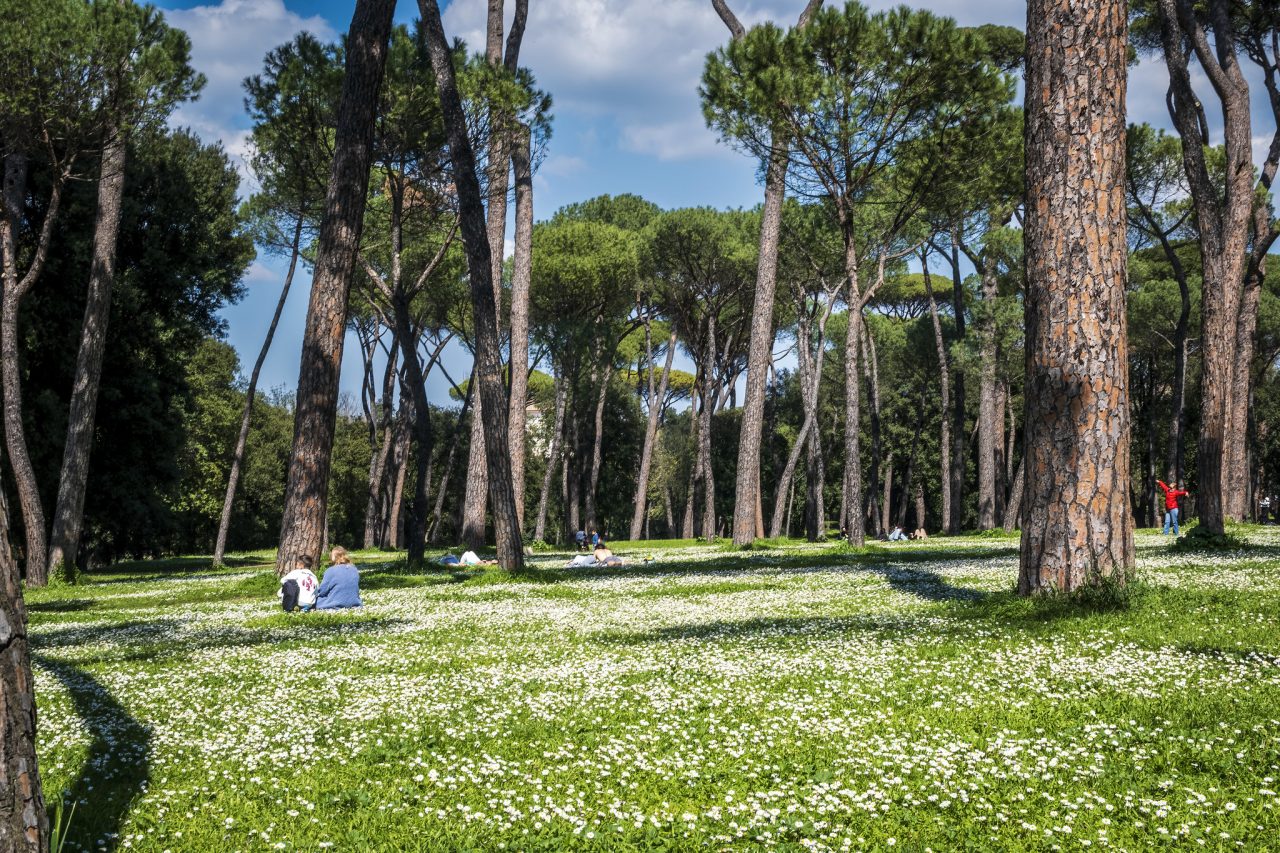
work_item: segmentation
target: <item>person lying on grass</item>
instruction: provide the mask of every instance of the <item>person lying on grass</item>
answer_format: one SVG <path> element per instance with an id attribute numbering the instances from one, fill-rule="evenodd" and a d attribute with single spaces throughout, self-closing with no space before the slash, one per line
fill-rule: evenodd
<path id="1" fill-rule="evenodd" d="M 356 607 L 362 606 L 359 591 L 359 570 L 350 562 L 347 550 L 341 547 L 334 547 L 330 553 L 331 565 L 324 573 L 321 585 L 316 594 L 316 608 L 322 610 Z"/>
<path id="2" fill-rule="evenodd" d="M 460 564 L 467 566 L 494 566 L 498 565 L 497 559 L 491 560 L 483 560 L 473 551 L 468 550 L 461 555 Z"/>
<path id="3" fill-rule="evenodd" d="M 295 562 L 295 568 L 282 578 L 279 594 L 282 600 L 282 606 L 285 612 L 291 612 L 299 608 L 304 612 L 310 611 L 315 605 L 319 583 L 312 569 L 314 561 L 310 555 L 300 555 Z"/>
<path id="4" fill-rule="evenodd" d="M 607 546 L 602 538 L 598 543 L 593 553 L 597 565 L 606 566 L 622 566 L 624 562 L 622 558 L 615 555 Z"/>

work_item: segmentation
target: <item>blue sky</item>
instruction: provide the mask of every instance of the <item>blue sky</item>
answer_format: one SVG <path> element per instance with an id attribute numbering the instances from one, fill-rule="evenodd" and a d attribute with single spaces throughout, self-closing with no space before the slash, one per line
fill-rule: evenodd
<path id="1" fill-rule="evenodd" d="M 683 206 L 751 207 L 760 201 L 754 163 L 719 143 L 702 121 L 696 89 L 704 57 L 728 37 L 709 0 L 533 0 L 521 60 L 555 98 L 553 139 L 535 182 L 535 217 L 546 218 L 562 205 L 604 193 L 635 192 L 666 208 Z M 173 122 L 193 128 L 206 141 L 220 141 L 237 160 L 244 154 L 249 123 L 243 109 L 240 80 L 260 70 L 263 54 L 304 29 L 331 40 L 347 29 L 355 0 L 157 0 L 170 22 L 186 30 L 193 41 L 193 63 L 210 80 L 199 101 L 181 107 Z M 257 354 L 278 295 L 284 263 L 262 255 L 247 274 L 245 300 L 224 310 L 229 341 L 237 348 L 246 371 Z M 263 388 L 295 387 L 310 275 L 297 278 L 262 377 Z M 1158 60 L 1145 59 L 1130 72 L 1129 119 L 1167 127 L 1165 69 Z M 963 25 L 994 23 L 1025 27 L 1024 0 L 915 0 L 913 5 L 951 16 Z M 443 9 L 447 35 L 482 44 L 485 0 L 453 0 Z M 792 24 L 805 0 L 729 0 L 746 25 L 767 19 Z M 342 389 L 355 397 L 359 389 L 359 357 L 351 340 L 347 342 Z M 456 350 L 446 362 L 455 378 L 467 373 L 470 358 Z M 397 19 L 408 22 L 418 15 L 415 0 L 401 0 Z M 433 400 L 444 401 L 447 384 L 437 373 L 428 388 Z M 884 0 L 868 0 L 873 9 L 898 5 Z M 1263 101 L 1254 115 L 1267 115 Z M 1257 128 L 1270 137 L 1271 126 Z"/>

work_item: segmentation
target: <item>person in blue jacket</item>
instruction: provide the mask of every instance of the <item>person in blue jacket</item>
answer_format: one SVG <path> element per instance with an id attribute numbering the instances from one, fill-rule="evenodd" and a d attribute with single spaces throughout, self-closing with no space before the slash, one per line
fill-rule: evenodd
<path id="1" fill-rule="evenodd" d="M 334 547 L 330 555 L 332 564 L 324 573 L 320 587 L 316 594 L 316 609 L 323 610 L 356 607 L 362 606 L 359 591 L 359 569 L 349 561 L 348 551 L 341 547 Z"/>

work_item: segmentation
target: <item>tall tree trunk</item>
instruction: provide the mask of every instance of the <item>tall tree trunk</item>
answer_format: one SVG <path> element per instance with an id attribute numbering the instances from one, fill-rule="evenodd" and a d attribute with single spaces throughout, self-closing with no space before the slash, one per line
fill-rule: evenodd
<path id="1" fill-rule="evenodd" d="M 433 447 L 433 438 L 424 372 L 417 351 L 418 338 L 411 326 L 410 317 L 411 308 L 404 291 L 397 287 L 393 307 L 394 332 L 401 351 L 403 364 L 402 387 L 407 385 L 412 404 L 410 427 L 414 437 L 416 472 L 414 496 L 410 511 L 407 539 L 407 558 L 411 565 L 419 564 L 424 558 L 428 521 L 428 474 Z M 399 253 L 399 237 L 393 235 L 393 252 Z"/>
<path id="2" fill-rule="evenodd" d="M 994 510 L 993 525 L 1003 519 L 1005 508 L 1005 497 L 1007 493 L 1009 477 L 1005 474 L 1007 457 L 1011 450 L 1006 446 L 1005 418 L 1007 387 L 1002 383 L 997 383 L 995 393 L 996 400 L 993 407 L 998 422 L 992 427 L 994 451 L 994 462 L 993 466 L 995 474 L 994 495 Z"/>
<path id="3" fill-rule="evenodd" d="M 1127 46 L 1127 5 L 1125 0 L 1102 0 L 1089 6 L 1068 0 L 1031 0 L 1028 7 L 1025 252 L 1027 261 L 1026 450 L 1028 469 L 1018 591 L 1024 595 L 1052 591 L 1069 592 L 1105 579 L 1125 583 L 1134 568 L 1133 520 L 1129 504 L 1129 412 L 1126 307 L 1125 105 Z"/>
<path id="4" fill-rule="evenodd" d="M 346 64 L 334 146 L 335 152 L 321 225 L 304 336 L 296 402 L 294 432 L 276 568 L 279 575 L 291 570 L 297 557 L 306 554 L 318 561 L 323 543 L 341 367 L 349 294 L 364 220 L 375 120 L 395 4 L 394 0 L 357 0 L 347 41 Z"/>
<path id="5" fill-rule="evenodd" d="M 602 450 L 604 429 L 603 418 L 609 383 L 612 377 L 613 367 L 611 360 L 606 360 L 603 365 L 603 374 L 594 411 L 593 436 L 590 477 L 585 496 L 586 502 L 586 522 L 589 529 L 599 529 L 596 508 L 596 499 L 602 460 Z"/>
<path id="6" fill-rule="evenodd" d="M 712 417 L 716 405 L 712 397 L 712 388 L 714 381 L 716 342 L 716 316 L 712 314 L 708 321 L 706 364 L 703 370 L 703 407 L 701 411 L 701 425 L 699 431 L 698 456 L 703 486 L 703 512 L 702 533 L 707 542 L 713 542 L 716 535 L 715 491 L 711 457 L 711 439 Z"/>
<path id="7" fill-rule="evenodd" d="M 419 0 L 420 12 L 440 96 L 458 196 L 461 230 L 468 261 L 476 340 L 476 372 L 484 415 L 484 436 L 490 505 L 493 511 L 499 564 L 511 572 L 524 570 L 520 527 L 511 475 L 506 400 L 499 335 L 497 290 L 501 283 L 492 279 L 493 252 L 485 231 L 484 207 L 476 172 L 476 166 L 453 69 L 451 51 L 442 26 L 436 0 Z M 501 244 L 497 251 L 500 265 Z"/>
<path id="8" fill-rule="evenodd" d="M 393 456 L 393 469 L 395 473 L 388 504 L 385 546 L 393 550 L 399 550 L 403 545 L 403 497 L 407 476 L 411 434 L 410 420 L 412 403 L 407 389 L 402 384 L 400 388 L 400 415 L 397 420 Z"/>
<path id="9" fill-rule="evenodd" d="M 747 545 L 754 539 L 756 531 L 754 509 L 760 487 L 760 464 L 767 370 L 772 360 L 774 337 L 773 320 L 779 238 L 790 150 L 785 133 L 775 129 L 765 180 L 765 196 L 761 224 L 758 265 L 749 344 L 745 402 L 742 417 L 736 476 L 733 540 L 735 545 Z"/>
<path id="10" fill-rule="evenodd" d="M 861 410 L 861 374 L 859 359 L 862 331 L 862 309 L 863 301 L 859 283 L 859 271 L 856 247 L 850 235 L 851 226 L 846 223 L 844 239 L 844 261 L 847 292 L 846 303 L 849 307 L 845 347 L 845 451 L 844 494 L 842 516 L 848 525 L 847 530 L 848 542 L 854 546 L 863 546 L 865 539 L 865 518 L 863 512 L 863 497 L 860 436 Z"/>
<path id="11" fill-rule="evenodd" d="M 674 519 L 674 511 L 671 491 L 669 483 L 664 482 L 664 502 L 665 518 L 667 526 L 667 538 L 676 538 L 676 531 Z"/>
<path id="12" fill-rule="evenodd" d="M 947 519 L 947 533 L 958 534 L 964 529 L 964 503 L 966 463 L 965 396 L 965 372 L 959 364 L 953 370 L 952 414 L 953 418 L 950 480 L 951 512 Z M 965 339 L 965 300 L 958 255 L 958 238 L 953 232 L 950 263 L 952 268 L 952 300 L 957 342 Z"/>
<path id="13" fill-rule="evenodd" d="M 520 126 L 512 150 L 512 161 L 514 170 L 516 211 L 510 322 L 510 390 L 508 411 L 512 477 L 518 520 L 523 530 L 525 502 L 526 429 L 526 411 L 529 368 L 529 299 L 531 279 L 531 247 L 533 224 L 533 188 L 531 158 L 531 135 L 528 127 Z"/>
<path id="14" fill-rule="evenodd" d="M 4 584 L 0 602 L 0 707 L 3 711 L 3 736 L 0 740 L 0 849 L 17 853 L 47 853 L 49 849 L 49 829 L 38 766 L 36 747 L 36 699 L 27 632 L 27 619 L 18 567 L 10 549 L 8 507 L 0 497 L 0 583 Z"/>
<path id="15" fill-rule="evenodd" d="M 386 491 L 388 464 L 391 455 L 393 440 L 393 404 L 392 395 L 395 389 L 397 356 L 394 349 L 388 356 L 384 372 L 380 424 L 374 430 L 380 429 L 382 436 L 380 443 L 371 439 L 371 457 L 363 543 L 365 550 L 380 546 L 380 523 L 387 498 Z"/>
<path id="16" fill-rule="evenodd" d="M 125 132 L 112 124 L 107 127 L 102 155 L 93 243 L 93 255 L 70 407 L 47 567 L 38 567 L 28 562 L 28 584 L 43 586 L 51 573 L 73 578 L 80 543 L 98 394 L 110 315 L 120 217 L 123 203 L 127 149 Z"/>
<path id="17" fill-rule="evenodd" d="M 441 527 L 440 523 L 443 516 L 443 506 L 448 494 L 458 448 L 474 395 L 474 383 L 469 383 L 457 420 L 454 425 L 450 446 L 435 503 L 432 520 L 427 537 L 431 543 L 438 543 Z"/>
<path id="18" fill-rule="evenodd" d="M 580 511 L 580 501 L 581 481 L 578 462 L 581 450 L 579 425 L 575 416 L 568 419 L 569 429 L 568 451 L 564 459 L 564 476 L 563 497 L 567 539 L 571 541 L 575 538 L 576 531 L 582 529 Z M 576 392 L 574 396 L 573 414 L 577 413 L 577 397 Z"/>
<path id="19" fill-rule="evenodd" d="M 223 564 L 234 502 L 247 445 L 258 380 L 285 305 L 299 258 L 303 218 L 300 213 L 296 222 L 291 248 L 290 261 L 282 289 L 266 335 L 250 376 L 235 449 L 232 457 L 227 487 L 214 549 L 213 564 L 218 567 Z"/>
<path id="20" fill-rule="evenodd" d="M 1185 458 L 1185 437 L 1187 421 L 1186 404 L 1186 374 L 1191 306 L 1190 291 L 1186 273 L 1176 251 L 1164 233 L 1159 233 L 1165 256 L 1172 266 L 1180 293 L 1180 312 L 1173 339 L 1174 359 L 1174 369 L 1171 429 L 1169 433 L 1165 464 L 1165 478 L 1169 484 L 1183 483 Z"/>
<path id="21" fill-rule="evenodd" d="M 924 425 L 925 392 L 922 388 L 917 411 L 917 419 L 907 463 L 896 523 L 898 527 L 906 528 L 907 509 L 909 501 L 914 497 L 915 477 L 915 470 L 920 441 Z M 916 527 L 924 527 L 923 513 L 917 513 Z"/>
<path id="22" fill-rule="evenodd" d="M 60 203 L 63 180 L 55 181 L 35 257 L 25 275 L 19 276 L 17 243 L 24 213 L 28 160 L 23 154 L 11 153 L 4 157 L 3 214 L 0 218 L 0 244 L 3 254 L 3 276 L 0 282 L 0 379 L 3 394 L 3 409 L 5 440 L 18 493 L 25 534 L 25 556 L 29 575 L 42 573 L 47 563 L 46 522 L 38 484 L 26 442 L 22 403 L 19 322 L 20 304 L 41 273 Z"/>
<path id="23" fill-rule="evenodd" d="M 791 448 L 783 471 L 778 480 L 774 508 L 769 529 L 769 537 L 776 538 L 782 534 L 785 515 L 796 468 L 801 453 L 808 445 L 807 438 L 811 423 L 810 419 L 806 416 Z"/>
<path id="24" fill-rule="evenodd" d="M 554 427 L 538 505 L 534 535 L 535 540 L 545 541 L 545 522 L 551 486 L 554 472 L 558 465 L 567 399 L 567 384 L 562 375 L 558 372 L 555 378 L 555 404 Z"/>
<path id="25" fill-rule="evenodd" d="M 649 364 L 649 383 L 651 392 L 648 403 L 648 414 L 644 441 L 642 449 L 633 514 L 630 531 L 630 538 L 633 542 L 639 538 L 642 522 L 645 517 L 645 506 L 654 450 L 656 446 L 658 425 L 669 382 L 670 373 L 676 348 L 677 335 L 673 331 L 669 337 L 666 358 L 657 389 L 653 390 L 652 368 L 652 358 Z"/>
<path id="26" fill-rule="evenodd" d="M 947 350 L 932 284 L 932 279 L 927 260 L 927 251 L 922 248 L 921 257 L 924 280 L 934 332 L 939 367 L 941 408 L 940 444 L 941 472 L 940 482 L 942 510 L 941 515 L 944 530 L 950 525 L 952 496 L 951 489 L 951 440 L 950 435 L 951 419 L 950 380 Z"/>
<path id="27" fill-rule="evenodd" d="M 872 446 L 872 456 L 870 466 L 872 480 L 868 494 L 869 514 L 873 522 L 875 536 L 885 532 L 881 526 L 881 509 L 878 505 L 881 470 L 881 457 L 882 453 L 881 436 L 880 399 L 878 376 L 878 360 L 874 340 L 870 330 L 863 321 L 862 325 L 865 366 L 870 398 L 870 419 Z"/>
<path id="28" fill-rule="evenodd" d="M 1006 509 L 1003 521 L 1003 528 L 1006 533 L 1012 532 L 1019 523 L 1025 488 L 1025 466 L 1026 458 L 1024 453 L 1017 467 L 1006 505 Z"/>
<path id="29" fill-rule="evenodd" d="M 1261 261 L 1251 265 L 1241 296 L 1235 331 L 1236 347 L 1231 388 L 1225 464 L 1227 481 L 1232 486 L 1224 491 L 1224 512 L 1227 517 L 1238 521 L 1245 521 L 1251 516 L 1252 490 L 1247 486 L 1253 481 L 1248 461 L 1249 423 L 1253 400 L 1252 376 L 1255 345 L 1255 334 L 1261 290 L 1265 275 L 1265 255 Z M 1270 229 L 1270 217 L 1266 206 L 1258 204 L 1255 215 L 1255 232 Z"/>
<path id="30" fill-rule="evenodd" d="M 698 408 L 700 398 L 703 406 L 709 405 L 701 395 L 702 381 L 699 375 L 695 380 L 695 388 L 691 402 L 691 437 L 691 444 L 694 454 L 689 473 L 685 507 L 683 516 L 681 538 L 690 539 L 694 537 L 694 511 L 696 488 L 701 473 L 700 456 L 700 447 L 701 417 Z"/>
<path id="31" fill-rule="evenodd" d="M 470 441 L 459 540 L 471 549 L 483 547 L 486 540 L 486 515 L 488 488 L 488 476 L 484 438 L 484 419 L 481 396 L 477 396 L 473 402 L 473 416 L 470 428 Z M 473 371 L 472 382 L 477 380 Z"/>
<path id="32" fill-rule="evenodd" d="M 989 248 L 983 252 L 981 273 L 984 314 L 981 332 L 978 449 L 978 528 L 983 531 L 995 528 L 997 516 L 997 436 L 1003 436 L 1003 412 L 998 405 L 997 376 L 997 338 L 995 324 L 995 304 L 998 294 L 996 257 L 994 251 Z"/>
<path id="33" fill-rule="evenodd" d="M 1169 110 L 1182 142 L 1183 162 L 1196 211 L 1202 262 L 1202 354 L 1200 432 L 1197 451 L 1198 485 L 1196 491 L 1199 526 L 1210 534 L 1221 534 L 1229 511 L 1231 490 L 1232 400 L 1238 356 L 1238 336 L 1250 232 L 1255 196 L 1249 87 L 1236 56 L 1237 45 L 1228 4 L 1222 0 L 1207 3 L 1208 27 L 1189 4 L 1175 0 L 1156 0 L 1163 50 L 1170 75 Z M 1188 51 L 1194 51 L 1198 71 L 1208 77 L 1222 105 L 1225 186 L 1211 178 L 1205 152 L 1210 143 L 1202 104 L 1192 87 Z"/>

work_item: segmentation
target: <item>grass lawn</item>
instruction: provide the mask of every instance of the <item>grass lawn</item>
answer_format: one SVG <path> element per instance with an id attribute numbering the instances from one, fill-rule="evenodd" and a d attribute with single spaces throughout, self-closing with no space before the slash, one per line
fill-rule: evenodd
<path id="1" fill-rule="evenodd" d="M 1280 530 L 1247 527 L 1249 547 L 1229 553 L 1174 554 L 1156 532 L 1138 534 L 1140 585 L 1125 607 L 1082 607 L 1015 599 L 1016 539 L 973 537 L 848 549 L 795 543 L 737 553 L 719 545 L 652 549 L 656 562 L 609 571 L 562 569 L 565 554 L 539 554 L 534 577 L 513 581 L 497 573 L 410 572 L 390 554 L 362 558 L 365 608 L 349 613 L 281 614 L 268 554 L 246 555 L 221 572 L 197 558 L 122 566 L 77 586 L 28 593 L 39 696 L 39 747 L 47 799 L 75 802 L 65 850 L 490 850 L 885 849 L 1275 848 L 1280 827 Z M 651 552 L 647 545 L 615 548 L 630 558 Z"/>

